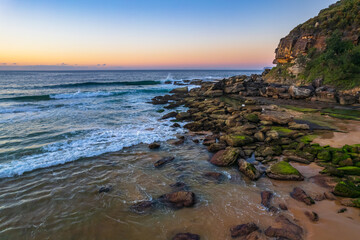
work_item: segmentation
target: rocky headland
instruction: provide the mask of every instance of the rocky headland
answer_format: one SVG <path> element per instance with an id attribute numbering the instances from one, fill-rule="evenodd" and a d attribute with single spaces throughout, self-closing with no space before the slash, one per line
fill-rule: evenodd
<path id="1" fill-rule="evenodd" d="M 190 135 L 181 137 L 172 144 L 183 144 L 185 139 L 192 139 L 196 143 L 205 145 L 210 153 L 209 163 L 219 167 L 235 167 L 246 178 L 250 181 L 256 181 L 261 178 L 267 178 L 284 181 L 312 181 L 328 189 L 311 196 L 302 188 L 296 187 L 289 194 L 293 199 L 306 205 L 313 205 L 320 201 L 327 200 L 336 200 L 346 207 L 360 207 L 360 144 L 346 145 L 336 148 L 332 146 L 313 143 L 314 139 L 327 132 L 339 131 L 336 127 L 318 119 L 324 118 L 335 119 L 345 119 L 351 121 L 360 121 L 359 93 L 345 95 L 333 88 L 323 86 L 320 80 L 304 86 L 268 83 L 264 79 L 266 70 L 263 75 L 237 76 L 212 82 L 190 81 L 184 84 L 196 84 L 200 86 L 189 90 L 188 86 L 182 86 L 171 91 L 171 95 L 159 96 L 152 99 L 152 104 L 163 104 L 165 109 L 174 109 L 165 115 L 161 119 L 172 119 L 174 128 L 183 127 L 189 130 Z M 306 231 L 298 224 L 281 214 L 289 209 L 284 203 L 274 207 L 271 203 L 275 193 L 266 191 L 261 193 L 261 204 L 277 216 L 275 220 L 279 226 L 260 230 L 255 223 L 243 223 L 230 229 L 231 236 L 246 239 L 262 239 L 274 237 L 285 239 L 306 239 Z M 187 197 L 197 193 L 183 192 L 184 200 L 176 190 L 170 195 L 164 195 L 154 202 L 162 202 L 170 197 L 174 199 L 175 206 L 192 206 L 183 203 L 195 201 L 192 197 Z M 304 165 L 315 164 L 321 166 L 322 171 L 308 179 L 293 163 Z M 315 207 L 314 211 L 304 211 L 304 216 L 312 222 L 320 221 Z M 204 177 L 217 179 L 221 177 L 219 173 L 208 173 Z M 179 106 L 185 106 L 188 110 L 184 112 L 176 110 Z M 155 168 L 159 165 L 156 161 Z"/>

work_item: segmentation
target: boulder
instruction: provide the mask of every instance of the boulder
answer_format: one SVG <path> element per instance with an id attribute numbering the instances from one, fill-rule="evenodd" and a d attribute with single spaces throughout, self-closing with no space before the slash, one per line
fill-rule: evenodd
<path id="1" fill-rule="evenodd" d="M 309 98 L 312 94 L 313 93 L 312 89 L 311 89 L 307 87 L 298 87 L 293 85 L 293 86 L 290 87 L 288 91 L 291 96 L 296 99 L 302 99 Z"/>
<path id="2" fill-rule="evenodd" d="M 210 159 L 210 163 L 215 164 L 213 165 L 224 167 L 232 165 L 235 163 L 240 153 L 240 150 L 236 148 L 230 147 L 229 147 L 224 150 L 222 150 L 218 152 Z"/>
<path id="3" fill-rule="evenodd" d="M 249 179 L 254 181 L 255 180 L 259 179 L 261 176 L 261 174 L 260 173 L 252 163 L 250 163 L 243 159 L 240 159 L 238 162 L 239 167 L 239 171 L 249 178 Z"/>
<path id="4" fill-rule="evenodd" d="M 190 113 L 186 112 L 181 112 L 176 115 L 176 119 L 181 121 L 184 120 L 189 119 L 191 117 Z"/>
<path id="5" fill-rule="evenodd" d="M 252 137 L 245 135 L 240 135 L 230 134 L 225 137 L 225 140 L 227 144 L 233 147 L 239 147 L 252 143 L 254 141 Z"/>
<path id="6" fill-rule="evenodd" d="M 174 209 L 179 209 L 185 207 L 190 207 L 194 205 L 195 203 L 195 195 L 193 192 L 187 191 L 177 191 L 179 192 L 175 192 L 167 194 L 160 196 L 158 200 L 162 203 L 169 207 L 176 208 Z"/>
<path id="7" fill-rule="evenodd" d="M 280 215 L 274 220 L 281 226 L 277 227 L 273 227 L 271 226 L 265 230 L 265 234 L 266 236 L 278 239 L 300 240 L 304 239 L 303 238 L 303 229 L 297 225 L 293 223 L 283 215 Z"/>
<path id="8" fill-rule="evenodd" d="M 317 222 L 319 221 L 319 217 L 317 213 L 313 211 L 309 212 L 311 211 L 306 211 L 304 212 L 305 216 L 307 216 L 309 220 L 313 222 Z"/>
<path id="9" fill-rule="evenodd" d="M 251 113 L 246 115 L 245 114 L 245 119 L 246 119 L 250 122 L 254 123 L 258 123 L 260 120 L 257 114 Z"/>
<path id="10" fill-rule="evenodd" d="M 355 185 L 353 182 L 347 181 L 340 181 L 335 187 L 333 193 L 338 196 L 345 197 L 355 198 L 360 197 L 360 186 Z"/>
<path id="11" fill-rule="evenodd" d="M 176 112 L 171 112 L 167 114 L 162 117 L 162 119 L 165 119 L 172 118 L 176 117 L 178 113 Z"/>
<path id="12" fill-rule="evenodd" d="M 188 88 L 187 86 L 185 87 L 176 88 L 170 91 L 170 93 L 173 93 L 184 94 L 188 93 Z"/>
<path id="13" fill-rule="evenodd" d="M 265 139 L 265 138 L 264 134 L 260 131 L 261 132 L 256 132 L 254 135 L 255 139 L 259 141 L 259 142 L 263 142 Z"/>
<path id="14" fill-rule="evenodd" d="M 207 147 L 209 148 L 207 148 L 209 152 L 217 152 L 221 150 L 224 150 L 226 147 L 227 146 L 223 143 L 213 143 L 209 146 Z"/>
<path id="15" fill-rule="evenodd" d="M 179 233 L 175 235 L 172 239 L 173 240 L 200 240 L 200 236 L 196 234 L 188 233 Z"/>
<path id="16" fill-rule="evenodd" d="M 261 203 L 264 207 L 269 208 L 270 206 L 271 199 L 273 195 L 273 193 L 269 191 L 265 191 L 261 192 Z"/>
<path id="17" fill-rule="evenodd" d="M 246 223 L 248 224 L 243 224 L 235 226 L 230 229 L 231 237 L 234 238 L 240 237 L 244 237 L 255 231 L 256 231 L 259 229 L 257 225 L 254 223 Z"/>
<path id="18" fill-rule="evenodd" d="M 298 201 L 303 202 L 308 205 L 316 204 L 315 203 L 315 202 L 309 195 L 308 196 L 304 190 L 296 186 L 290 194 L 291 197 Z"/>
<path id="19" fill-rule="evenodd" d="M 339 103 L 342 105 L 350 105 L 355 104 L 357 100 L 356 96 L 345 94 L 347 95 L 340 95 L 339 98 Z"/>
<path id="20" fill-rule="evenodd" d="M 280 161 L 270 166 L 266 172 L 267 176 L 270 178 L 278 180 L 287 180 L 300 181 L 304 180 L 304 178 L 300 172 L 295 168 L 291 166 L 288 162 L 282 161 Z"/>
<path id="21" fill-rule="evenodd" d="M 152 143 L 148 145 L 149 149 L 155 149 L 160 148 L 160 144 L 156 143 Z"/>

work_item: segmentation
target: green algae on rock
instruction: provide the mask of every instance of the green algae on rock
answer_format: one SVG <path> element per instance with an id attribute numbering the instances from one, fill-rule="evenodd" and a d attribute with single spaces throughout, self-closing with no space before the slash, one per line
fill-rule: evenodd
<path id="1" fill-rule="evenodd" d="M 240 147 L 248 144 L 253 142 L 254 141 L 253 138 L 250 137 L 245 135 L 227 135 L 225 138 L 226 143 L 231 146 L 236 147 Z"/>
<path id="2" fill-rule="evenodd" d="M 295 168 L 289 164 L 290 163 L 284 161 L 280 161 L 270 166 L 266 173 L 269 178 L 280 180 L 289 180 L 300 181 L 304 180 L 304 178 L 300 172 Z"/>
<path id="3" fill-rule="evenodd" d="M 240 153 L 240 150 L 236 148 L 230 147 L 229 147 L 224 150 L 222 150 L 216 153 L 210 160 L 211 163 L 217 166 L 224 167 L 233 165 L 236 161 Z"/>
<path id="4" fill-rule="evenodd" d="M 354 198 L 360 197 L 360 186 L 357 186 L 353 183 L 349 181 L 341 181 L 336 185 L 333 193 L 338 196 Z"/>

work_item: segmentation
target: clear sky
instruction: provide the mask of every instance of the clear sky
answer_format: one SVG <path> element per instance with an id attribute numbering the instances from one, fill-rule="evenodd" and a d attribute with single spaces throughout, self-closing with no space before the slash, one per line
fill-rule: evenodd
<path id="1" fill-rule="evenodd" d="M 320 10 L 337 1 L 334 0 L 192 0 L 57 0 L 0 0 L 0 69 L 24 68 L 29 69 L 48 69 L 54 66 L 60 69 L 70 68 L 119 69 L 177 69 L 181 68 L 204 69 L 260 69 L 271 64 L 274 57 L 274 51 L 280 39 L 285 36 L 297 25 L 318 14 Z"/>

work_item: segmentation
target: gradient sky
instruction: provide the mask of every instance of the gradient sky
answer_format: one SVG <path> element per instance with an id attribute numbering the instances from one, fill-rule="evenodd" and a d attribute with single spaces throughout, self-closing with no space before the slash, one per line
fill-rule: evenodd
<path id="1" fill-rule="evenodd" d="M 192 0 L 81 0 L 0 0 L 0 69 L 11 69 L 26 65 L 30 68 L 48 68 L 54 65 L 58 68 L 74 67 L 79 68 L 83 67 L 115 69 L 177 69 L 181 68 L 248 69 L 260 69 L 271 64 L 274 57 L 274 51 L 281 38 L 297 25 L 318 14 L 320 10 L 337 1 L 334 0 Z"/>

